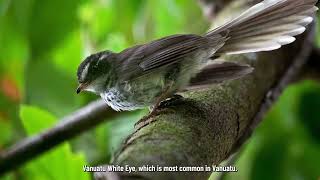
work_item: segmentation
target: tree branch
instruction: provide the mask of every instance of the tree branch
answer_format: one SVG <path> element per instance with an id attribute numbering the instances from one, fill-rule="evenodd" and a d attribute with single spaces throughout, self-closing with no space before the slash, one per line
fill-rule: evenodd
<path id="1" fill-rule="evenodd" d="M 137 130 L 129 136 L 112 162 L 112 164 L 124 166 L 127 165 L 136 167 L 145 165 L 176 166 L 194 166 L 217 165 L 227 158 L 239 148 L 250 136 L 252 132 L 261 121 L 263 116 L 284 89 L 299 72 L 307 60 L 311 52 L 314 30 L 306 33 L 297 40 L 294 44 L 282 48 L 276 51 L 224 57 L 225 59 L 234 60 L 250 64 L 255 68 L 254 73 L 242 79 L 215 86 L 209 89 L 183 93 L 184 99 L 168 102 L 166 107 L 159 109 L 161 113 L 149 120 L 151 123 Z M 139 172 L 129 173 L 124 172 L 116 174 L 123 179 L 207 179 L 211 172 L 174 173 L 154 172 Z M 224 10 L 220 12 L 215 22 L 221 22 L 225 18 L 226 12 L 231 12 L 234 8 L 238 10 L 247 5 L 238 1 L 231 4 Z M 100 172 L 95 174 L 96 179 L 105 179 L 111 175 L 114 177 L 116 173 L 110 172 Z"/>
<path id="2" fill-rule="evenodd" d="M 60 120 L 58 124 L 53 128 L 45 131 L 37 135 L 26 139 L 19 143 L 18 143 L 0 154 L 0 175 L 22 165 L 26 162 L 36 157 L 61 143 L 74 137 L 84 132 L 85 131 L 94 127 L 108 119 L 112 119 L 112 112 L 108 110 L 107 105 L 101 100 L 93 102 L 88 105 L 69 115 Z"/>

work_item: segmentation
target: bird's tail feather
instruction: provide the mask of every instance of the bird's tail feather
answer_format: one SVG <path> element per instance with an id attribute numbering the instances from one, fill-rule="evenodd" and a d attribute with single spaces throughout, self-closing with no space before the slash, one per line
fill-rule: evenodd
<path id="1" fill-rule="evenodd" d="M 206 66 L 193 78 L 191 80 L 186 90 L 192 90 L 196 89 L 205 88 L 210 85 L 223 82 L 227 80 L 231 80 L 240 78 L 252 72 L 254 68 L 248 65 L 240 64 L 232 62 L 224 61 L 214 61 L 214 62 Z"/>
<path id="2" fill-rule="evenodd" d="M 318 8 L 314 6 L 318 0 L 265 0 L 249 9 L 233 20 L 207 33 L 206 36 L 210 38 L 222 33 L 227 33 L 228 38 L 223 47 L 218 50 L 215 54 L 238 54 L 252 52 L 267 51 L 277 49 L 283 45 L 291 43 L 296 39 L 293 37 L 304 32 L 308 24 L 312 22 L 313 18 L 313 14 Z"/>

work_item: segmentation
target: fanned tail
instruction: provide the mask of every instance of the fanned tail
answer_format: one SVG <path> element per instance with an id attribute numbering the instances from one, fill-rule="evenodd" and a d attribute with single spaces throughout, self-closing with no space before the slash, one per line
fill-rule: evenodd
<path id="1" fill-rule="evenodd" d="M 294 36 L 302 33 L 306 30 L 305 26 L 312 22 L 313 18 L 313 14 L 318 8 L 314 6 L 318 0 L 265 0 L 248 9 L 237 18 L 207 33 L 206 36 L 210 38 L 222 33 L 227 33 L 228 40 L 225 43 L 223 47 L 216 52 L 217 55 L 226 54 L 237 54 L 264 51 L 268 51 L 277 49 L 284 45 L 291 43 L 295 40 Z"/>

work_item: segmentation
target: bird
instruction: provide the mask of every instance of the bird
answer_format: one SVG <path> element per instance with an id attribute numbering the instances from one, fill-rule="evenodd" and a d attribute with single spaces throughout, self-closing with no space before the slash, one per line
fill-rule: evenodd
<path id="1" fill-rule="evenodd" d="M 265 0 L 258 3 L 242 13 L 239 16 L 217 28 L 210 30 L 203 35 L 189 34 L 177 34 L 168 36 L 143 44 L 133 46 L 117 53 L 107 50 L 90 55 L 78 66 L 77 76 L 79 84 L 76 92 L 87 91 L 100 95 L 111 108 L 117 111 L 131 111 L 151 107 L 150 115 L 154 113 L 156 108 L 164 101 L 182 91 L 206 88 L 213 84 L 235 79 L 240 78 L 250 73 L 255 69 L 249 65 L 228 61 L 218 60 L 215 58 L 225 55 L 241 54 L 279 49 L 283 45 L 289 44 L 295 41 L 295 36 L 301 34 L 306 30 L 306 26 L 312 22 L 314 13 L 318 9 L 315 5 L 318 0 Z"/>

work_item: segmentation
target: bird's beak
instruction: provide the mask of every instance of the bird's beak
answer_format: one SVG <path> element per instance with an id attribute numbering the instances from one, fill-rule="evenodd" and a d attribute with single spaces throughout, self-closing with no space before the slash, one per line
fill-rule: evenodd
<path id="1" fill-rule="evenodd" d="M 87 83 L 80 83 L 76 91 L 77 95 L 78 94 L 85 89 L 88 85 Z"/>

